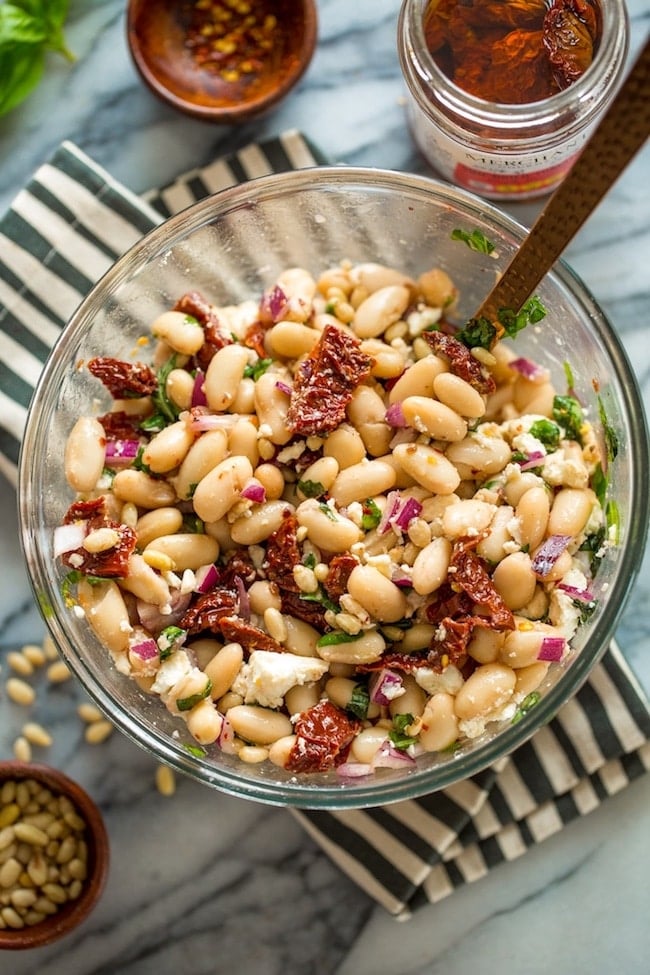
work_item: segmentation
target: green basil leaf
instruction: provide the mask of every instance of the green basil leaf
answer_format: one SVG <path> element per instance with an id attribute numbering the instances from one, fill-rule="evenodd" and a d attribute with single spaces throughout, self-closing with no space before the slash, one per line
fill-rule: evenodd
<path id="1" fill-rule="evenodd" d="M 377 527 L 381 520 L 382 513 L 375 501 L 371 498 L 368 498 L 362 502 L 362 511 L 361 526 L 364 531 L 369 531 Z"/>
<path id="2" fill-rule="evenodd" d="M 490 349 L 494 341 L 496 334 L 496 327 L 485 317 L 471 319 L 465 324 L 464 328 L 457 332 L 454 337 L 468 348 L 479 348 Z"/>
<path id="3" fill-rule="evenodd" d="M 582 442 L 582 435 L 581 433 L 584 420 L 582 408 L 577 400 L 571 396 L 555 395 L 552 406 L 553 417 L 565 430 L 569 438 L 574 440 L 581 444 Z"/>
<path id="4" fill-rule="evenodd" d="M 44 69 L 44 50 L 41 46 L 22 44 L 0 52 L 0 116 L 8 113 L 24 100 L 37 86 L 41 80 Z"/>
<path id="5" fill-rule="evenodd" d="M 310 480 L 299 480 L 297 483 L 297 487 L 306 498 L 316 498 L 324 494 L 325 494 L 325 487 L 321 482 Z"/>
<path id="6" fill-rule="evenodd" d="M 557 424 L 550 420 L 544 418 L 534 422 L 531 426 L 529 431 L 531 435 L 540 441 L 544 445 L 552 450 L 556 449 L 560 441 L 560 430 Z"/>
<path id="7" fill-rule="evenodd" d="M 332 631 L 322 636 L 317 642 L 318 647 L 337 645 L 355 641 L 363 635 L 361 632 L 354 635 L 339 631 Z"/>
<path id="8" fill-rule="evenodd" d="M 349 701 L 345 709 L 361 720 L 365 720 L 367 716 L 369 704 L 369 693 L 366 685 L 358 682 L 354 687 Z"/>
<path id="9" fill-rule="evenodd" d="M 472 250 L 489 255 L 493 252 L 495 248 L 493 243 L 478 229 L 469 232 L 459 228 L 455 228 L 451 234 L 451 239 L 463 241 Z"/>
<path id="10" fill-rule="evenodd" d="M 41 45 L 47 40 L 48 32 L 44 21 L 31 15 L 13 3 L 2 3 L 0 7 L 0 51 L 4 50 L 18 44 Z"/>

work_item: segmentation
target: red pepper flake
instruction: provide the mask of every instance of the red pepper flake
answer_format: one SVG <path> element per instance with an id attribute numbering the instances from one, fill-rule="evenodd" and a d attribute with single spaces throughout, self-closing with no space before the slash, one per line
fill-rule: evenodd
<path id="1" fill-rule="evenodd" d="M 289 771 L 303 773 L 326 771 L 334 767 L 343 760 L 347 749 L 362 726 L 360 721 L 353 718 L 329 701 L 323 700 L 300 714 L 295 723 L 296 740 L 292 748 L 285 766 Z"/>
<path id="2" fill-rule="evenodd" d="M 368 376 L 374 363 L 373 359 L 361 350 L 359 341 L 334 325 L 327 325 L 317 345 L 310 355 L 302 362 L 296 377 L 287 416 L 287 425 L 292 432 L 308 436 L 324 435 L 336 429 L 345 418 L 347 407 L 357 386 Z"/>
<path id="3" fill-rule="evenodd" d="M 189 22 L 186 35 L 185 46 L 198 66 L 218 76 L 225 82 L 234 83 L 248 76 L 258 75 L 263 72 L 277 45 L 278 17 L 271 8 L 276 9 L 278 4 L 271 5 L 263 0 L 198 0 L 185 6 L 189 7 Z"/>

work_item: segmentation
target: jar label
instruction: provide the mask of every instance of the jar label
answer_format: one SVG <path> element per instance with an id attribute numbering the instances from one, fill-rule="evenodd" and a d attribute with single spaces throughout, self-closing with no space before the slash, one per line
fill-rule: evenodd
<path id="1" fill-rule="evenodd" d="M 480 195 L 495 198 L 530 198 L 548 193 L 559 184 L 570 168 L 589 135 L 591 128 L 574 135 L 565 142 L 546 150 L 499 154 L 463 145 L 451 139 L 433 122 L 424 115 L 416 102 L 408 103 L 407 115 L 414 140 L 425 157 L 440 174 L 455 184 Z"/>

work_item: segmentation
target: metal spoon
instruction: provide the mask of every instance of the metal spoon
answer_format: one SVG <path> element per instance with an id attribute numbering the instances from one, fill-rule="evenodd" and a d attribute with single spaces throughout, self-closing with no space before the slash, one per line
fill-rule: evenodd
<path id="1" fill-rule="evenodd" d="M 478 309 L 474 318 L 486 318 L 498 326 L 498 311 L 505 309 L 519 311 L 535 288 L 650 134 L 650 40 L 648 40 L 616 96 L 566 177 L 553 194 L 499 280 Z"/>

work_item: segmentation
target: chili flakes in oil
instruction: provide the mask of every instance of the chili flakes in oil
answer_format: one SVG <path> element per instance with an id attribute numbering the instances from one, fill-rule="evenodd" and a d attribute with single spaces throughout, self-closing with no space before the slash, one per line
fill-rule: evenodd
<path id="1" fill-rule="evenodd" d="M 189 5 L 190 13 L 185 46 L 191 53 L 197 65 L 219 76 L 223 81 L 234 83 L 263 72 L 277 43 L 278 17 L 270 12 L 266 0 L 196 0 Z"/>

